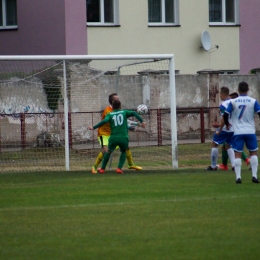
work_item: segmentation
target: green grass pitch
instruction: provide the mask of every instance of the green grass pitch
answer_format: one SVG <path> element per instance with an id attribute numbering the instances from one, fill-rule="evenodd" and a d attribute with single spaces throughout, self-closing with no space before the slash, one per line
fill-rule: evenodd
<path id="1" fill-rule="evenodd" d="M 108 171 L 103 175 L 99 174 L 93 175 L 88 171 L 62 172 L 10 173 L 0 175 L 0 259 L 96 259 L 100 260 L 131 259 L 164 259 L 259 259 L 260 229 L 260 185 L 251 182 L 251 172 L 243 168 L 242 173 L 242 185 L 236 185 L 234 172 L 228 171 L 207 172 L 202 169 L 185 169 L 162 171 L 128 171 L 123 175 L 118 175 L 113 171 Z"/>

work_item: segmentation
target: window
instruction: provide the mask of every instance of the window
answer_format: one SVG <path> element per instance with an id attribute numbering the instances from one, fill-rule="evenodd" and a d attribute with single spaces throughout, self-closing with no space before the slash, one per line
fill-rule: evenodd
<path id="1" fill-rule="evenodd" d="M 0 29 L 8 29 L 17 28 L 17 17 L 16 4 L 16 0 L 0 0 Z"/>
<path id="2" fill-rule="evenodd" d="M 221 69 L 220 74 L 226 74 L 224 75 L 229 74 L 227 75 L 232 74 L 239 74 L 239 71 L 237 70 L 222 70 Z"/>
<path id="3" fill-rule="evenodd" d="M 86 1 L 87 9 L 87 24 L 90 25 L 101 26 L 99 25 L 105 26 L 118 25 L 118 0 L 88 0 Z"/>
<path id="4" fill-rule="evenodd" d="M 148 0 L 148 24 L 154 26 L 158 26 L 162 25 L 165 26 L 170 25 L 174 25 L 178 24 L 178 0 Z"/>
<path id="5" fill-rule="evenodd" d="M 209 21 L 211 25 L 233 25 L 238 24 L 239 4 L 239 0 L 209 0 Z"/>

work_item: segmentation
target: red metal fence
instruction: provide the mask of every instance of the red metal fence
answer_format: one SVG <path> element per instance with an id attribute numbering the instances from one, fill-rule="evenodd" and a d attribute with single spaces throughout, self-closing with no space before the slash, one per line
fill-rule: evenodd
<path id="1" fill-rule="evenodd" d="M 50 146 L 55 145 L 54 141 L 63 144 L 65 135 L 64 130 L 64 120 L 63 113 L 42 113 L 26 114 L 22 113 L 17 115 L 5 114 L 1 114 L 0 125 L 0 151 L 10 148 L 19 147 L 23 149 L 27 147 L 40 145 L 45 146 Z M 211 139 L 215 129 L 211 127 L 212 122 L 219 121 L 219 109 L 215 107 L 211 108 L 199 107 L 201 108 L 177 108 L 177 134 L 178 142 L 187 143 L 205 143 Z M 150 143 L 154 145 L 162 146 L 171 142 L 171 134 L 170 109 L 150 109 L 148 114 L 143 116 L 144 120 L 148 123 L 145 130 L 138 128 L 134 131 L 129 132 L 131 141 L 136 143 L 137 146 L 144 142 Z M 87 148 L 94 148 L 96 143 L 96 132 L 88 132 L 87 126 L 96 124 L 101 119 L 101 112 L 72 112 L 68 114 L 69 142 L 69 148 L 79 145 L 88 143 Z M 39 143 L 39 139 L 41 135 L 46 135 L 50 134 L 45 143 Z M 259 119 L 256 115 L 256 121 L 257 135 L 260 135 Z M 58 140 L 52 140 L 53 138 Z"/>

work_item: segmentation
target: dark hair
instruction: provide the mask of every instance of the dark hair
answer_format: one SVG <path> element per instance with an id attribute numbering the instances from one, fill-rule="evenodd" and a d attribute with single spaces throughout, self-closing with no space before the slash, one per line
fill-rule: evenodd
<path id="1" fill-rule="evenodd" d="M 239 96 L 237 92 L 234 92 L 229 95 L 232 99 L 239 97 L 237 96 Z"/>
<path id="2" fill-rule="evenodd" d="M 115 109 L 120 109 L 121 108 L 121 104 L 120 100 L 114 100 L 112 104 L 112 108 Z"/>
<path id="3" fill-rule="evenodd" d="M 228 96 L 229 94 L 229 89 L 227 87 L 223 86 L 222 88 L 221 86 L 220 92 L 225 95 Z"/>
<path id="4" fill-rule="evenodd" d="M 117 93 L 112 93 L 111 95 L 110 93 L 108 100 L 111 105 L 112 105 L 114 97 L 115 96 L 117 96 Z"/>
<path id="5" fill-rule="evenodd" d="M 240 82 L 238 86 L 238 88 L 239 92 L 244 93 L 248 92 L 249 88 L 247 83 L 245 82 Z"/>

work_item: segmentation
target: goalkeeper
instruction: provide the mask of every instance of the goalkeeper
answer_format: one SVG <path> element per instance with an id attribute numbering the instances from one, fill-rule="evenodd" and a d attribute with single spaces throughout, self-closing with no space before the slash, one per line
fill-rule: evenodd
<path id="1" fill-rule="evenodd" d="M 105 153 L 108 149 L 108 142 L 110 135 L 111 131 L 109 122 L 108 122 L 98 128 L 98 139 L 101 146 L 102 151 L 99 153 L 91 170 L 93 174 L 96 174 L 97 172 L 98 167 L 102 160 Z M 102 114 L 102 115 L 101 119 L 103 120 L 107 114 L 113 111 L 112 104 L 114 100 L 119 100 L 119 95 L 118 97 L 117 93 L 113 93 L 109 95 L 108 100 L 110 105 L 105 108 Z M 142 170 L 142 167 L 138 166 L 133 163 L 132 155 L 130 150 L 129 147 L 126 151 L 126 158 L 128 163 L 128 167 L 129 169 Z M 133 131 L 134 127 L 139 123 L 128 120 L 129 124 L 129 129 Z"/>
<path id="2" fill-rule="evenodd" d="M 134 116 L 142 123 L 142 127 L 145 127 L 146 124 L 140 116 L 134 111 L 125 110 L 121 110 L 121 103 L 119 99 L 115 99 L 112 104 L 113 111 L 111 113 L 107 114 L 105 118 L 99 123 L 92 127 L 88 127 L 88 129 L 93 130 L 100 127 L 105 124 L 109 122 L 110 123 L 111 135 L 109 139 L 107 152 L 104 155 L 102 162 L 102 168 L 97 170 L 102 174 L 105 173 L 105 169 L 110 157 L 110 155 L 119 145 L 121 153 L 119 160 L 118 166 L 116 170 L 117 174 L 123 174 L 122 168 L 126 159 L 126 151 L 129 150 L 128 146 L 129 142 L 128 133 L 128 129 L 127 118 L 133 116 Z"/>

